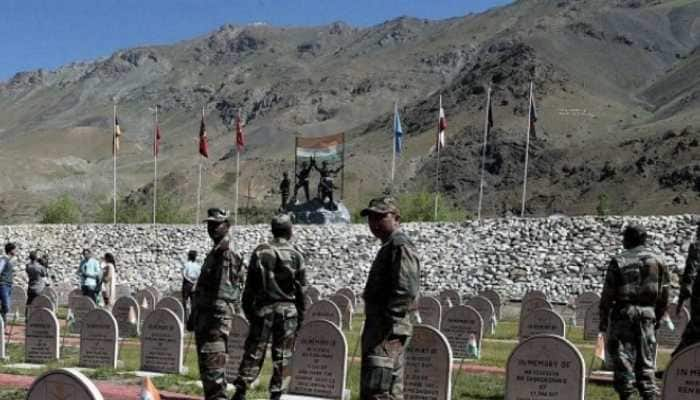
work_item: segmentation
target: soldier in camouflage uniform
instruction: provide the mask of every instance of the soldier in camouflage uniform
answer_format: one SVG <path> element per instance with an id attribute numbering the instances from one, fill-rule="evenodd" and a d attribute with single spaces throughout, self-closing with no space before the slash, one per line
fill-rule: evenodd
<path id="1" fill-rule="evenodd" d="M 600 331 L 608 334 L 607 351 L 611 358 L 614 371 L 614 387 L 621 400 L 631 399 L 635 384 L 643 400 L 655 400 L 657 395 L 655 379 L 656 341 L 656 331 L 668 305 L 670 280 L 668 270 L 661 257 L 653 253 L 645 247 L 647 235 L 643 227 L 637 225 L 627 226 L 623 233 L 623 244 L 625 251 L 611 259 L 607 269 L 600 305 Z"/>
<path id="2" fill-rule="evenodd" d="M 413 332 L 412 321 L 416 316 L 416 302 L 419 290 L 420 265 L 414 246 L 408 237 L 400 228 L 400 211 L 394 199 L 390 197 L 382 197 L 370 201 L 369 207 L 362 210 L 361 215 L 367 217 L 370 230 L 382 243 L 369 272 L 363 295 L 366 318 L 361 340 L 362 346 L 361 380 L 360 398 L 364 400 L 373 399 L 403 399 L 403 373 L 405 349 Z"/>
<path id="3" fill-rule="evenodd" d="M 682 336 L 681 341 L 673 354 L 674 355 L 678 353 L 685 348 L 700 342 L 700 279 L 697 278 L 700 267 L 700 223 L 699 221 L 696 234 L 695 242 L 690 244 L 684 272 L 681 281 L 680 295 L 678 302 L 678 311 L 682 308 L 685 301 L 690 298 L 691 310 L 691 318 Z"/>
<path id="4" fill-rule="evenodd" d="M 192 313 L 188 321 L 188 330 L 194 330 L 198 357 L 199 370 L 206 400 L 227 400 L 226 389 L 225 369 L 227 357 L 227 342 L 233 315 L 240 301 L 242 270 L 242 259 L 230 248 L 228 211 L 216 208 L 208 209 L 207 227 L 208 233 L 214 244 L 213 248 L 208 254 L 203 264 L 193 297 Z"/>
<path id="5" fill-rule="evenodd" d="M 303 257 L 289 242 L 292 236 L 292 224 L 288 215 L 280 215 L 273 219 L 271 225 L 273 240 L 256 248 L 251 256 L 242 302 L 244 312 L 251 325 L 239 371 L 239 376 L 235 379 L 236 393 L 232 399 L 243 400 L 247 390 L 260 374 L 269 341 L 272 340 L 272 351 L 273 372 L 269 383 L 270 399 L 279 399 L 289 385 L 288 369 L 296 333 L 302 324 L 305 310 L 304 295 L 306 276 Z"/>

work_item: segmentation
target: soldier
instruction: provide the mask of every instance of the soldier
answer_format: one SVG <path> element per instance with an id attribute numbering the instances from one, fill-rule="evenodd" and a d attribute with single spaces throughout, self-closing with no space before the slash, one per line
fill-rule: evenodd
<path id="1" fill-rule="evenodd" d="M 287 172 L 283 172 L 283 179 L 280 184 L 279 188 L 281 196 L 281 205 L 280 210 L 285 211 L 287 206 L 290 192 L 290 181 Z"/>
<path id="2" fill-rule="evenodd" d="M 307 161 L 302 162 L 302 168 L 296 176 L 297 177 L 297 181 L 295 185 L 295 189 L 294 200 L 296 201 L 298 194 L 298 190 L 303 187 L 306 198 L 307 203 L 310 200 L 309 195 L 309 176 L 312 169 L 315 165 L 315 161 L 312 159 L 310 164 L 306 162 Z"/>
<path id="3" fill-rule="evenodd" d="M 684 272 L 681 281 L 680 293 L 677 312 L 681 311 L 686 300 L 690 298 L 691 308 L 691 318 L 682 336 L 681 341 L 673 353 L 673 356 L 687 347 L 700 342 L 700 279 L 697 278 L 700 267 L 700 222 L 698 222 L 696 234 L 695 242 L 690 244 Z"/>
<path id="4" fill-rule="evenodd" d="M 419 289 L 420 264 L 413 244 L 400 227 L 400 211 L 394 199 L 390 197 L 381 197 L 370 201 L 369 207 L 362 210 L 361 215 L 368 217 L 368 225 L 374 236 L 381 240 L 382 245 L 370 269 L 363 295 L 366 318 L 361 340 L 362 352 L 360 392 L 360 399 L 403 399 L 403 370 L 406 347 L 413 332 L 412 321 L 416 316 L 416 302 Z"/>
<path id="5" fill-rule="evenodd" d="M 625 251 L 611 259 L 607 269 L 600 305 L 600 332 L 608 332 L 607 349 L 611 357 L 614 370 L 614 387 L 621 400 L 631 399 L 635 384 L 643 400 L 656 400 L 657 390 L 655 381 L 656 333 L 668 305 L 670 280 L 668 270 L 661 257 L 648 250 L 645 245 L 647 236 L 644 227 L 637 225 L 630 225 L 623 231 L 623 244 Z"/>
<path id="6" fill-rule="evenodd" d="M 7 326 L 7 321 L 6 317 L 11 308 L 11 300 L 14 275 L 14 265 L 16 254 L 16 244 L 9 242 L 4 245 L 5 255 L 0 257 L 0 315 Z"/>
<path id="7" fill-rule="evenodd" d="M 240 301 L 241 290 L 242 264 L 241 258 L 231 249 L 229 234 L 230 224 L 228 211 L 217 208 L 208 209 L 207 232 L 215 244 L 204 260 L 193 297 L 192 312 L 188 320 L 188 330 L 194 331 L 198 357 L 199 370 L 206 400 L 227 400 L 226 389 L 225 369 L 227 357 L 227 342 L 232 318 Z"/>
<path id="8" fill-rule="evenodd" d="M 233 400 L 243 400 L 249 387 L 259 376 L 264 360 L 268 342 L 272 340 L 272 351 L 273 372 L 269 383 L 270 399 L 279 399 L 286 390 L 288 383 L 287 371 L 297 330 L 302 324 L 305 310 L 304 295 L 306 280 L 303 257 L 289 242 L 292 236 L 292 224 L 288 215 L 279 215 L 271 221 L 272 241 L 258 246 L 251 256 L 245 288 L 243 294 L 243 311 L 251 324 L 249 334 L 245 343 L 245 350 L 239 369 L 239 375 L 234 383 L 236 390 Z"/>
<path id="9" fill-rule="evenodd" d="M 323 161 L 320 168 L 314 164 L 314 168 L 318 171 L 320 175 L 318 191 L 318 196 L 322 202 L 325 202 L 325 198 L 329 198 L 331 208 L 334 204 L 334 200 L 333 191 L 335 187 L 333 181 L 333 176 L 342 170 L 343 166 L 342 165 L 335 170 L 330 168 L 327 161 Z"/>

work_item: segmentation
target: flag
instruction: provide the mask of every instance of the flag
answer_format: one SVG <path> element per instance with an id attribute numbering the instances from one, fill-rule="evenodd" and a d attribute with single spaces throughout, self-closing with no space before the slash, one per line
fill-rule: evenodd
<path id="1" fill-rule="evenodd" d="M 605 361 L 606 356 L 605 355 L 605 338 L 603 334 L 599 334 L 598 336 L 594 354 L 596 358 L 601 359 L 599 360 Z"/>
<path id="2" fill-rule="evenodd" d="M 240 111 L 239 111 L 237 116 L 236 123 L 236 144 L 237 150 L 239 153 L 243 151 L 245 144 L 245 139 L 243 130 L 241 124 Z"/>
<path id="3" fill-rule="evenodd" d="M 395 108 L 394 123 L 394 142 L 395 150 L 396 154 L 400 154 L 402 150 L 402 143 L 403 131 L 400 119 L 400 116 L 397 105 Z"/>
<path id="4" fill-rule="evenodd" d="M 118 118 L 119 117 L 115 114 L 114 124 L 113 141 L 113 155 L 115 155 L 119 152 L 120 146 L 120 139 L 122 134 Z"/>
<path id="5" fill-rule="evenodd" d="M 202 116 L 200 125 L 199 138 L 199 154 L 204 157 L 208 158 L 208 139 L 205 122 L 204 117 L 204 112 L 202 112 Z"/>
<path id="6" fill-rule="evenodd" d="M 342 160 L 342 156 L 344 149 L 344 133 L 321 137 L 297 137 L 295 154 L 297 158 L 308 161 L 303 159 L 313 159 L 316 161 L 322 161 L 337 162 Z"/>
<path id="7" fill-rule="evenodd" d="M 138 400 L 161 400 L 161 396 L 149 377 L 144 378 L 141 392 L 140 392 Z"/>
<path id="8" fill-rule="evenodd" d="M 440 95 L 439 116 L 438 128 L 437 143 L 437 148 L 440 149 L 445 146 L 445 133 L 447 128 L 447 124 L 444 110 L 442 104 L 442 99 Z"/>
<path id="9" fill-rule="evenodd" d="M 537 114 L 534 96 L 534 92 L 531 85 L 530 100 L 529 108 L 530 130 L 530 135 L 535 136 L 536 134 L 536 123 L 538 119 Z"/>
<path id="10" fill-rule="evenodd" d="M 494 125 L 493 119 L 492 100 L 491 94 L 489 93 L 487 108 L 487 134 L 490 134 L 490 132 Z"/>
<path id="11" fill-rule="evenodd" d="M 476 335 L 472 333 L 473 334 L 469 334 L 467 348 L 467 358 L 474 359 L 479 359 L 480 357 L 480 353 L 477 342 Z"/>
<path id="12" fill-rule="evenodd" d="M 141 308 L 146 309 L 150 308 L 149 307 L 149 305 L 147 300 L 144 296 L 141 306 Z"/>
<path id="13" fill-rule="evenodd" d="M 128 318 L 128 322 L 132 324 L 135 324 L 137 321 L 136 315 L 134 307 L 129 307 Z"/>
<path id="14" fill-rule="evenodd" d="M 159 154 L 159 148 L 160 144 L 161 136 L 159 125 L 160 124 L 156 123 L 154 139 L 154 148 L 153 146 L 154 157 L 157 157 Z"/>
<path id="15" fill-rule="evenodd" d="M 75 320 L 74 313 L 73 315 L 72 309 L 69 308 L 68 311 L 66 318 L 66 323 L 68 328 L 69 328 L 74 324 Z"/>

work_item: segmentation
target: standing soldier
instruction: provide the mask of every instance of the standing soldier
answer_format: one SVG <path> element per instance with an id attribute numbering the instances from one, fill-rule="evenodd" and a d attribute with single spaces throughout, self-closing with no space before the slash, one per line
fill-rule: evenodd
<path id="1" fill-rule="evenodd" d="M 301 166 L 301 170 L 296 174 L 297 180 L 295 187 L 294 201 L 296 202 L 298 195 L 299 188 L 303 188 L 307 203 L 310 200 L 309 195 L 309 176 L 316 163 L 313 158 L 310 163 L 304 161 Z"/>
<path id="2" fill-rule="evenodd" d="M 681 281 L 680 293 L 677 312 L 681 312 L 685 300 L 690 299 L 691 307 L 691 319 L 687 325 L 680 342 L 678 346 L 674 351 L 673 356 L 685 348 L 700 342 L 700 279 L 697 278 L 700 267 L 700 222 L 698 222 L 696 234 L 695 242 L 690 244 L 684 272 Z"/>
<path id="3" fill-rule="evenodd" d="M 286 210 L 289 198 L 290 190 L 290 181 L 287 172 L 283 172 L 283 179 L 281 182 L 279 187 L 281 196 L 281 204 L 280 211 L 284 212 Z"/>
<path id="4" fill-rule="evenodd" d="M 419 289 L 420 264 L 413 244 L 400 227 L 400 211 L 394 199 L 389 196 L 370 200 L 369 207 L 362 210 L 361 215 L 368 218 L 369 227 L 374 236 L 381 240 L 382 245 L 370 269 L 363 295 L 366 317 L 362 338 L 362 352 L 360 392 L 360 399 L 403 399 L 403 370 L 405 355 L 405 349 L 413 332 L 412 321 L 416 313 L 416 302 Z"/>
<path id="5" fill-rule="evenodd" d="M 269 383 L 270 399 L 279 399 L 286 390 L 288 383 L 287 371 L 297 330 L 301 327 L 305 311 L 304 294 L 306 280 L 303 257 L 289 242 L 292 236 L 292 224 L 288 215 L 281 215 L 274 218 L 271 223 L 273 239 L 270 243 L 258 245 L 251 256 L 245 288 L 243 294 L 243 310 L 251 325 L 245 344 L 245 350 L 239 369 L 239 375 L 235 382 L 236 390 L 233 400 L 244 400 L 247 390 L 260 374 L 268 343 L 272 338 L 272 351 L 273 372 Z"/>
<path id="6" fill-rule="evenodd" d="M 207 255 L 199 276 L 193 298 L 192 312 L 188 321 L 188 330 L 194 330 L 198 357 L 199 370 L 206 400 L 227 400 L 225 370 L 227 358 L 227 342 L 233 315 L 240 301 L 242 266 L 241 258 L 231 249 L 229 233 L 230 225 L 228 211 L 217 208 L 208 209 L 207 230 L 215 245 Z"/>
<path id="7" fill-rule="evenodd" d="M 11 309 L 11 300 L 14 275 L 14 265 L 16 253 L 16 244 L 9 242 L 4 245 L 5 256 L 0 256 L 0 314 L 6 326 L 8 325 L 7 314 Z"/>
<path id="8" fill-rule="evenodd" d="M 623 231 L 623 244 L 625 251 L 611 259 L 606 274 L 605 281 L 600 303 L 600 331 L 604 333 L 608 331 L 608 320 L 610 325 L 607 350 L 612 359 L 614 371 L 614 387 L 621 400 L 631 399 L 635 384 L 643 400 L 656 400 L 657 392 L 655 380 L 656 332 L 668 306 L 670 280 L 668 270 L 661 257 L 645 247 L 647 236 L 645 229 L 638 225 L 630 225 Z"/>

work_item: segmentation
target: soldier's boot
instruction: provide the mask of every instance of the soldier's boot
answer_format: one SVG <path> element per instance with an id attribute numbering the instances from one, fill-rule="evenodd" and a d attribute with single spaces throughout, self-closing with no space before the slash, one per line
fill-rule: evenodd
<path id="1" fill-rule="evenodd" d="M 281 398 L 282 392 L 272 392 L 270 395 L 270 400 L 280 400 Z"/>
<path id="2" fill-rule="evenodd" d="M 232 397 L 231 400 L 246 400 L 246 390 L 241 388 L 237 388 L 236 391 Z"/>

